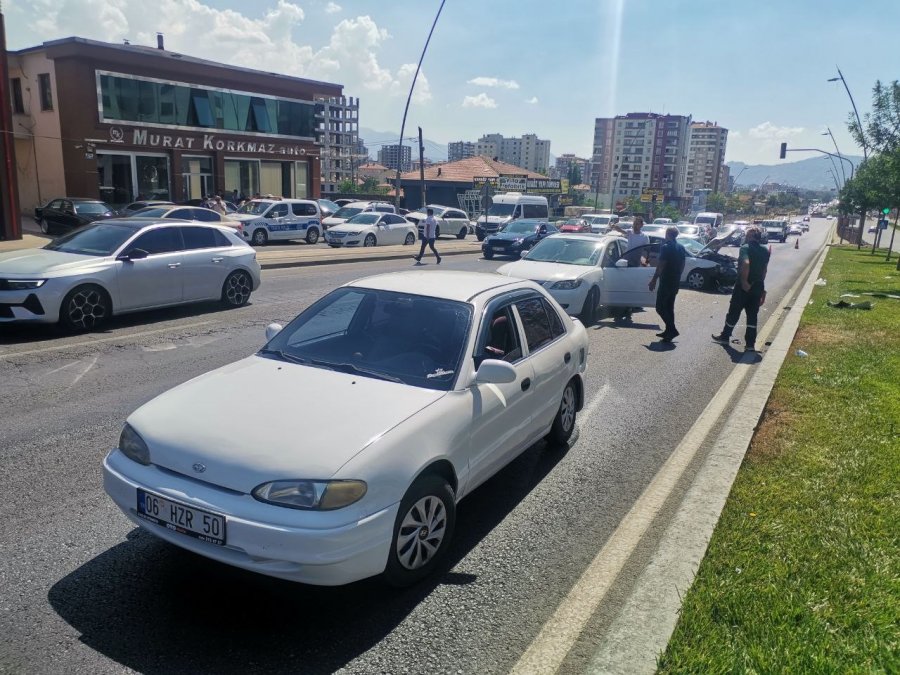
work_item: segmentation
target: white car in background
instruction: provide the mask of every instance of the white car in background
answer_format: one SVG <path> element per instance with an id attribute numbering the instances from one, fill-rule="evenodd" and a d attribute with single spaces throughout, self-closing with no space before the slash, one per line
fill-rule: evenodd
<path id="1" fill-rule="evenodd" d="M 404 216 L 409 220 L 415 223 L 421 232 L 424 228 L 424 220 L 427 215 L 427 209 L 432 209 L 437 223 L 436 237 L 440 237 L 442 233 L 453 236 L 461 240 L 468 234 L 474 230 L 470 220 L 465 212 L 459 209 L 438 205 L 429 205 Z"/>
<path id="2" fill-rule="evenodd" d="M 346 204 L 329 217 L 323 219 L 322 223 L 325 230 L 337 225 L 343 224 L 355 216 L 365 212 L 396 213 L 396 208 L 391 204 L 384 202 L 356 201 Z"/>
<path id="3" fill-rule="evenodd" d="M 597 320 L 600 307 L 612 309 L 655 306 L 656 292 L 648 290 L 648 284 L 655 271 L 654 266 L 641 266 L 637 258 L 625 257 L 627 240 L 619 235 L 555 234 L 539 242 L 521 260 L 499 267 L 497 274 L 531 280 L 543 286 L 570 315 L 578 315 L 585 325 L 591 325 Z"/>
<path id="4" fill-rule="evenodd" d="M 606 234 L 612 225 L 619 223 L 619 216 L 612 214 L 596 214 L 588 213 L 580 216 L 590 224 L 592 232 L 596 234 Z"/>
<path id="5" fill-rule="evenodd" d="M 348 247 L 361 246 L 368 247 L 381 245 L 414 244 L 417 238 L 417 226 L 400 215 L 389 213 L 372 212 L 359 213 L 342 224 L 329 227 L 325 233 L 326 242 L 332 247 Z"/>
<path id="6" fill-rule="evenodd" d="M 315 200 L 296 199 L 256 199 L 246 203 L 236 212 L 228 215 L 230 219 L 240 221 L 243 225 L 243 237 L 254 245 L 261 246 L 271 241 L 303 240 L 310 244 L 317 244 L 322 234 L 321 216 L 318 204 Z"/>
<path id="7" fill-rule="evenodd" d="M 60 323 L 64 328 L 81 331 L 97 328 L 113 315 L 203 301 L 219 300 L 227 307 L 243 306 L 260 284 L 260 269 L 255 252 L 233 229 L 222 226 L 172 220 L 124 218 L 106 220 L 89 225 L 58 238 L 43 248 L 0 253 L 0 322 Z"/>
<path id="8" fill-rule="evenodd" d="M 237 231 L 239 235 L 243 237 L 243 223 L 239 220 L 231 218 L 231 214 L 222 215 L 218 212 L 208 208 L 178 205 L 167 203 L 156 203 L 126 213 L 123 217 L 147 218 L 154 219 L 175 219 L 216 224 L 230 227 Z"/>
<path id="9" fill-rule="evenodd" d="M 557 447 L 568 445 L 583 401 L 588 342 L 584 326 L 570 319 L 544 290 L 532 283 L 484 273 L 411 271 L 364 278 L 342 287 L 314 303 L 285 327 L 273 324 L 266 329 L 268 343 L 255 354 L 184 383 L 146 403 L 128 417 L 117 445 L 103 462 L 104 489 L 124 514 L 142 529 L 173 544 L 228 565 L 284 579 L 317 585 L 338 585 L 381 574 L 392 585 L 405 586 L 419 581 L 439 566 L 451 546 L 458 502 L 543 437 Z M 320 410 L 332 411 L 333 423 L 320 424 Z M 253 416 L 238 415 L 253 400 Z M 316 400 L 316 406 L 297 405 L 302 400 Z"/>

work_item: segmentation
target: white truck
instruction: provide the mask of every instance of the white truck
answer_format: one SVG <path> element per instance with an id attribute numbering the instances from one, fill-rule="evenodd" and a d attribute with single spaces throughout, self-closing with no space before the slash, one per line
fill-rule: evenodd
<path id="1" fill-rule="evenodd" d="M 549 208 L 547 198 L 542 196 L 523 194 L 518 191 L 495 195 L 492 199 L 492 203 L 487 213 L 480 216 L 476 222 L 475 233 L 478 241 L 483 241 L 486 237 L 499 231 L 509 222 L 520 218 L 549 219 Z"/>

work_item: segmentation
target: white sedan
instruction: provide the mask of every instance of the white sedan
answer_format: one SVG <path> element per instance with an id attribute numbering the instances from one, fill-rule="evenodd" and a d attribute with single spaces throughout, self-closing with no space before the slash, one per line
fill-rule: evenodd
<path id="1" fill-rule="evenodd" d="M 437 222 L 436 236 L 440 237 L 442 233 L 454 236 L 458 239 L 464 239 L 473 229 L 470 220 L 464 211 L 450 207 L 439 205 L 429 205 L 406 215 L 406 218 L 416 224 L 420 229 L 424 229 L 424 221 L 427 215 L 427 209 L 431 209 Z"/>
<path id="2" fill-rule="evenodd" d="M 346 247 L 361 246 L 368 247 L 380 245 L 414 244 L 417 238 L 417 226 L 402 216 L 391 213 L 365 212 L 351 218 L 343 224 L 331 226 L 325 232 L 326 242 L 332 247 Z"/>
<path id="3" fill-rule="evenodd" d="M 653 266 L 639 265 L 639 256 L 625 256 L 628 241 L 623 237 L 615 235 L 571 234 L 558 234 L 547 238 L 539 243 L 520 260 L 500 267 L 497 272 L 503 275 L 531 280 L 542 285 L 570 315 L 579 315 L 584 325 L 591 325 L 597 318 L 599 307 L 623 308 L 655 306 L 656 292 L 648 290 L 648 284 L 655 270 Z"/>
<path id="4" fill-rule="evenodd" d="M 69 330 L 90 330 L 99 326 L 112 315 L 201 301 L 220 300 L 227 306 L 242 306 L 260 285 L 260 270 L 255 251 L 232 229 L 226 226 L 139 218 L 105 220 L 89 225 L 57 239 L 42 248 L 0 253 L 0 322 L 59 323 Z"/>
<path id="5" fill-rule="evenodd" d="M 269 325 L 268 342 L 258 353 L 192 380 L 158 396 L 129 416 L 117 446 L 104 460 L 104 489 L 132 522 L 163 539 L 215 560 L 266 575 L 313 584 L 337 585 L 384 573 L 389 584 L 409 585 L 429 574 L 446 554 L 454 528 L 457 503 L 532 444 L 545 437 L 560 446 L 568 443 L 583 403 L 588 344 L 585 327 L 569 318 L 543 289 L 532 283 L 484 273 L 411 271 L 368 277 L 337 289 L 309 307 L 286 326 Z M 254 401 L 252 419 L 234 412 L 246 408 L 248 397 Z M 320 410 L 328 411 L 329 424 L 320 424 Z"/>

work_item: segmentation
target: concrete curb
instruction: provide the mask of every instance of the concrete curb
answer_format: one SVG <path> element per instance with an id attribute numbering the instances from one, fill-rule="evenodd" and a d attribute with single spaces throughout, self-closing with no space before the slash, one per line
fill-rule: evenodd
<path id="1" fill-rule="evenodd" d="M 665 531 L 650 561 L 637 580 L 626 602 L 608 629 L 587 671 L 591 673 L 654 673 L 657 668 L 657 658 L 665 649 L 678 621 L 683 598 L 692 584 L 751 441 L 780 370 L 789 350 L 829 248 L 827 238 L 766 353 L 746 387 L 733 406 L 732 411 Z"/>

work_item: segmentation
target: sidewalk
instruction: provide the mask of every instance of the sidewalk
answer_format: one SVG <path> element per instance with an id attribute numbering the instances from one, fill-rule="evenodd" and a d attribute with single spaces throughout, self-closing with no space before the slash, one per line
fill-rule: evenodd
<path id="1" fill-rule="evenodd" d="M 265 246 L 257 248 L 257 258 L 262 268 L 267 269 L 348 263 L 367 261 L 394 260 L 411 258 L 419 252 L 419 242 L 412 246 L 399 245 L 364 248 L 341 248 L 335 249 L 323 246 L 310 246 L 298 243 L 295 250 L 276 250 L 268 251 Z M 480 243 L 471 236 L 464 240 L 439 240 L 436 244 L 442 257 L 469 254 L 480 254 Z M 0 241 L 0 253 L 26 249 L 40 248 L 52 240 L 52 237 L 26 233 L 21 240 Z M 426 253 L 426 260 L 433 259 L 429 249 Z"/>
<path id="2" fill-rule="evenodd" d="M 658 666 L 661 673 L 728 672 L 900 672 L 900 599 L 897 594 L 896 562 L 900 557 L 896 523 L 900 521 L 896 478 L 900 469 L 900 313 L 900 289 L 900 277 L 893 265 L 850 246 L 832 248 L 819 275 L 826 283 L 815 288 L 696 577 L 683 602 L 680 621 Z M 841 300 L 848 303 L 872 302 L 872 309 L 835 308 L 827 303 Z"/>

